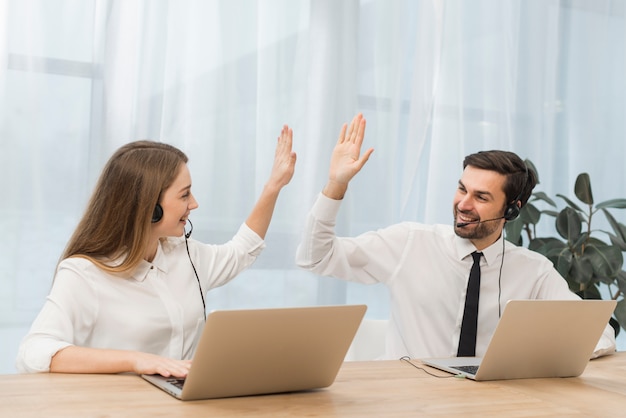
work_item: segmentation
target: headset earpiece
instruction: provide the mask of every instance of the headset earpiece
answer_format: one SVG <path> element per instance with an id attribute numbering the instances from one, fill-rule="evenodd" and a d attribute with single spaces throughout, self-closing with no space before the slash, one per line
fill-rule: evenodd
<path id="1" fill-rule="evenodd" d="M 518 205 L 517 206 L 518 199 L 512 203 L 508 204 L 504 212 L 503 217 L 506 221 L 512 221 L 516 219 L 519 215 L 520 213 L 520 209 Z"/>
<path id="2" fill-rule="evenodd" d="M 153 223 L 157 223 L 158 222 L 162 219 L 163 215 L 163 211 L 162 206 L 158 203 L 157 203 L 154 209 L 151 222 Z"/>

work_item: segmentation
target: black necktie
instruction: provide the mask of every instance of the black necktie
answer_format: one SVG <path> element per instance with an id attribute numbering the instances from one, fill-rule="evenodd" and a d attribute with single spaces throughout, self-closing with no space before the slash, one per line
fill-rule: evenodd
<path id="1" fill-rule="evenodd" d="M 464 312 L 462 323 L 457 356 L 462 357 L 471 357 L 475 356 L 476 337 L 477 330 L 478 308 L 480 284 L 480 261 L 482 253 L 473 251 L 472 255 L 474 262 L 471 269 L 467 289 Z"/>

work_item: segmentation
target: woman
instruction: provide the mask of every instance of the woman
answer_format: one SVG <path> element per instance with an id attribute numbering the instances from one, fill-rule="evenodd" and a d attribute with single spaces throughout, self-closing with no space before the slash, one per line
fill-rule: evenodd
<path id="1" fill-rule="evenodd" d="M 50 294 L 19 349 L 16 368 L 23 372 L 109 373 L 133 372 L 139 374 L 160 374 L 164 376 L 186 377 L 205 318 L 204 293 L 214 287 L 225 284 L 253 263 L 264 247 L 264 240 L 280 190 L 292 179 L 296 160 L 292 147 L 292 131 L 285 125 L 278 139 L 271 175 L 250 215 L 230 242 L 222 245 L 209 245 L 190 239 L 185 229 L 189 214 L 199 206 L 191 192 L 191 179 L 185 154 L 173 146 L 152 141 L 138 141 L 122 146 L 106 164 L 84 215 L 70 240 L 58 266 Z"/>

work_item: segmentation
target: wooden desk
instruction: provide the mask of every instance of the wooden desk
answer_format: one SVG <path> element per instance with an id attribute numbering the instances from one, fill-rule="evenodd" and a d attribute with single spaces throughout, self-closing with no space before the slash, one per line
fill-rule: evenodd
<path id="1" fill-rule="evenodd" d="M 301 416 L 347 417 L 448 416 L 457 414 L 465 416 L 569 416 L 584 416 L 605 417 L 626 415 L 626 352 L 591 361 L 581 377 L 560 379 L 531 379 L 487 382 L 476 382 L 455 377 L 435 378 L 401 361 L 357 362 L 345 363 L 333 385 L 328 388 L 309 392 L 186 402 L 178 401 L 135 375 L 66 375 L 62 374 L 6 375 L 0 376 L 0 417 L 7 417 L 190 417 L 209 416 L 213 417 L 248 416 L 262 417 Z M 443 376 L 448 375 L 428 369 Z"/>

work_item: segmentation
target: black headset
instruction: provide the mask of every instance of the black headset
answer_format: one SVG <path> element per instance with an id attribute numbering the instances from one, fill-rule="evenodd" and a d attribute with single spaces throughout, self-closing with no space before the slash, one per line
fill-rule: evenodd
<path id="1" fill-rule="evenodd" d="M 163 215 L 163 211 L 162 206 L 158 203 L 157 203 L 154 209 L 151 221 L 152 223 L 156 223 L 158 222 L 162 219 Z"/>
<path id="2" fill-rule="evenodd" d="M 513 221 L 519 216 L 521 207 L 516 204 L 520 201 L 528 183 L 528 167 L 524 162 L 525 171 L 524 184 L 520 190 L 519 194 L 515 198 L 514 200 L 507 205 L 504 212 L 503 217 L 506 221 Z"/>

